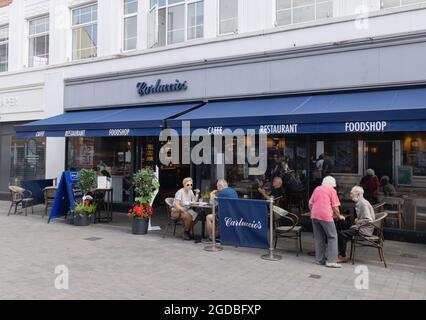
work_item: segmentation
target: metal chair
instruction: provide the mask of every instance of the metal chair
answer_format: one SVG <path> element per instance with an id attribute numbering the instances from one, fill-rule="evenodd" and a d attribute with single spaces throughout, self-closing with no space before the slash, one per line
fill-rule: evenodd
<path id="1" fill-rule="evenodd" d="M 296 240 L 296 254 L 298 257 L 299 252 L 303 252 L 302 250 L 301 235 L 302 227 L 297 225 L 299 221 L 298 216 L 283 209 L 277 206 L 273 206 L 274 218 L 274 249 L 277 245 L 278 237 L 287 238 Z M 282 225 L 284 221 L 288 221 L 290 225 Z"/>
<path id="2" fill-rule="evenodd" d="M 53 205 L 55 198 L 57 190 L 57 188 L 55 187 L 47 187 L 43 189 L 44 201 L 45 206 L 45 210 L 43 215 L 42 218 L 47 215 L 48 211 L 48 208 L 51 208 Z"/>
<path id="3" fill-rule="evenodd" d="M 415 199 L 414 202 L 414 210 L 413 225 L 415 231 L 417 228 L 417 221 L 426 224 L 426 199 Z"/>
<path id="4" fill-rule="evenodd" d="M 172 219 L 171 214 L 171 213 L 173 206 L 174 198 L 166 198 L 165 200 L 168 218 L 167 225 L 165 229 L 163 234 L 163 238 L 165 238 L 166 235 L 168 230 L 169 225 L 173 225 L 174 229 L 173 230 L 173 236 L 175 236 L 176 230 L 177 225 L 181 225 L 181 223 L 179 219 Z"/>
<path id="5" fill-rule="evenodd" d="M 388 218 L 398 219 L 398 223 L 399 229 L 402 229 L 402 225 L 406 225 L 404 216 L 403 214 L 404 200 L 403 198 L 395 197 L 384 197 L 383 199 L 384 205 L 384 209 L 388 214 Z"/>
<path id="6" fill-rule="evenodd" d="M 350 257 L 353 265 L 355 262 L 355 258 L 356 246 L 361 247 L 360 246 L 377 248 L 378 249 L 380 261 L 384 263 L 385 269 L 387 266 L 385 259 L 383 250 L 384 242 L 384 237 L 383 232 L 384 222 L 389 213 L 385 212 L 381 212 L 376 214 L 376 219 L 372 222 L 365 225 L 360 228 L 360 234 L 352 238 L 351 243 L 351 248 Z M 361 229 L 368 227 L 374 227 L 373 235 L 369 236 L 363 235 Z"/>
<path id="7" fill-rule="evenodd" d="M 25 214 L 27 217 L 27 210 L 28 206 L 31 206 L 32 211 L 32 215 L 34 213 L 33 206 L 33 202 L 34 200 L 32 196 L 32 192 L 21 187 L 17 186 L 9 186 L 9 190 L 11 195 L 11 204 L 10 208 L 8 212 L 8 217 L 14 205 L 15 206 L 14 215 L 15 213 L 16 215 L 18 206 L 21 205 L 22 209 L 25 209 Z"/>

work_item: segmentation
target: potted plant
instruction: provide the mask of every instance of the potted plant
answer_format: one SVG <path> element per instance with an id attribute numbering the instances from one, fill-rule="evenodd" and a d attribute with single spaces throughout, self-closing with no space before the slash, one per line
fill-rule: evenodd
<path id="1" fill-rule="evenodd" d="M 85 226 L 89 224 L 93 217 L 96 211 L 96 204 L 93 199 L 88 193 L 96 187 L 97 179 L 97 175 L 95 171 L 91 169 L 82 169 L 79 173 L 79 180 L 78 185 L 84 195 L 81 201 L 75 205 L 74 215 L 74 224 L 78 226 Z"/>
<path id="2" fill-rule="evenodd" d="M 137 172 L 133 175 L 133 184 L 136 196 L 135 203 L 129 211 L 128 216 L 132 218 L 132 234 L 146 234 L 148 230 L 149 219 L 153 213 L 153 209 L 151 205 L 151 201 L 153 200 L 155 190 L 157 190 L 160 186 L 156 175 L 152 169 L 146 168 L 148 169 L 142 169 Z"/>

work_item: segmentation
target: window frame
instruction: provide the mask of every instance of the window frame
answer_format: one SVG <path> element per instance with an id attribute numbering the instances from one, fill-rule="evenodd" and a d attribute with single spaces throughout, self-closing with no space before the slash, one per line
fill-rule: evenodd
<path id="1" fill-rule="evenodd" d="M 7 39 L 5 40 L 0 40 L 0 46 L 6 45 L 6 60 L 5 58 L 6 67 L 4 71 L 1 71 L 0 69 L 0 73 L 7 72 L 8 72 L 8 68 L 9 66 L 8 62 L 9 56 L 9 45 L 10 35 L 9 24 L 3 24 L 5 25 L 0 25 L 0 30 L 3 29 L 7 28 Z M 0 62 L 1 63 L 2 63 L 1 59 Z"/>
<path id="2" fill-rule="evenodd" d="M 135 12 L 126 14 L 124 9 L 126 0 L 123 0 L 122 3 L 123 16 L 122 19 L 122 28 L 123 26 L 122 33 L 122 52 L 128 52 L 137 50 L 138 42 L 138 21 L 139 1 L 137 0 L 132 1 L 137 3 L 137 8 Z M 128 18 L 135 18 L 136 20 L 136 36 L 133 38 L 126 38 L 125 29 L 125 23 Z M 135 39 L 136 41 L 135 48 L 131 49 L 126 49 L 125 46 L 125 41 L 131 39 Z"/>
<path id="3" fill-rule="evenodd" d="M 154 40 L 151 46 L 150 39 L 148 39 L 148 47 L 152 48 L 155 47 L 160 47 L 172 45 L 204 38 L 205 30 L 205 0 L 182 0 L 176 3 L 169 4 L 169 0 L 164 0 L 165 4 L 160 6 L 158 0 L 154 1 L 150 1 L 148 14 L 150 15 L 154 10 L 155 22 L 155 31 Z M 184 6 L 184 29 L 184 40 L 179 42 L 169 43 L 169 39 L 168 41 L 170 31 L 169 30 L 169 8 L 179 7 L 177 6 Z M 203 36 L 198 38 L 188 39 L 188 5 L 199 3 L 203 1 Z M 159 45 L 160 34 L 159 21 L 159 12 L 161 9 L 165 9 L 165 45 Z M 175 29 L 172 31 L 181 30 L 183 29 Z M 149 33 L 150 26 L 148 26 L 148 31 Z M 148 24 L 150 23 L 148 18 Z"/>
<path id="4" fill-rule="evenodd" d="M 239 0 L 235 0 L 237 1 L 237 13 L 235 17 L 232 20 L 234 19 L 236 19 L 236 24 L 237 26 L 235 30 L 231 32 L 221 32 L 221 29 L 222 21 L 229 20 L 231 19 L 221 19 L 221 0 L 218 0 L 218 9 L 217 13 L 218 19 L 217 35 L 220 36 L 236 34 L 240 33 L 239 32 L 239 16 L 240 2 Z"/>
<path id="5" fill-rule="evenodd" d="M 293 3 L 294 0 L 290 0 L 291 4 L 290 8 L 284 9 L 278 9 L 278 4 L 276 3 L 280 0 L 274 0 L 274 15 L 275 19 L 274 24 L 275 27 L 283 27 L 303 24 L 304 23 L 310 23 L 320 21 L 322 21 L 333 18 L 334 9 L 333 4 L 333 0 L 314 0 L 314 4 L 302 5 L 294 6 Z M 313 7 L 314 9 L 314 19 L 298 22 L 294 22 L 294 9 L 308 8 L 309 7 Z M 318 15 L 317 6 L 320 5 L 326 3 L 331 3 L 332 7 L 332 15 L 326 18 L 318 18 Z M 283 12 L 286 11 L 290 11 L 291 15 L 291 23 L 285 24 L 278 24 L 278 14 L 279 12 Z"/>
<path id="6" fill-rule="evenodd" d="M 98 43 L 96 43 L 95 50 L 96 48 L 95 56 L 90 57 L 86 58 L 74 58 L 74 53 L 82 50 L 81 48 L 75 51 L 74 50 L 74 30 L 86 27 L 87 26 L 91 26 L 96 25 L 96 40 L 98 40 L 98 2 L 94 2 L 86 4 L 80 6 L 72 7 L 71 10 L 71 60 L 73 61 L 86 60 L 84 59 L 96 58 L 98 55 Z M 88 7 L 93 7 L 91 6 L 96 6 L 96 20 L 92 20 L 92 21 L 74 25 L 73 22 L 74 15 L 74 11 Z M 90 49 L 88 48 L 90 47 L 86 48 L 84 49 Z"/>
<path id="7" fill-rule="evenodd" d="M 402 1 L 404 0 L 399 0 L 399 5 L 395 6 L 388 7 L 384 7 L 383 3 L 384 1 L 385 0 L 380 0 L 380 10 L 386 10 L 398 8 L 402 8 L 412 6 L 419 5 L 421 4 L 426 5 L 426 1 L 424 0 L 419 0 L 415 3 L 403 4 Z"/>
<path id="8" fill-rule="evenodd" d="M 29 68 L 49 65 L 50 51 L 50 17 L 48 13 L 46 14 L 35 17 L 32 17 L 28 19 L 27 18 L 28 24 L 27 23 L 28 28 L 28 59 L 27 63 Z M 40 65 L 31 65 L 31 58 L 35 58 L 30 56 L 30 41 L 36 38 L 41 37 L 45 37 L 47 36 L 48 37 L 47 56 L 47 60 L 46 64 Z M 31 22 L 37 20 L 41 19 L 43 18 L 47 19 L 47 22 L 48 26 L 47 31 L 42 32 L 40 33 L 31 34 Z"/>

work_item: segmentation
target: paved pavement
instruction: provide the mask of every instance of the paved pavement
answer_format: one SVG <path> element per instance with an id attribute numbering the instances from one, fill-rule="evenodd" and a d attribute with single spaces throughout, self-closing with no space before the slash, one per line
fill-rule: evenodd
<path id="1" fill-rule="evenodd" d="M 85 227 L 76 227 L 58 221 L 48 224 L 41 217 L 42 207 L 37 208 L 35 215 L 26 216 L 22 214 L 7 216 L 8 202 L 0 202 L 0 299 L 208 299 L 426 299 L 426 245 L 386 241 L 385 253 L 389 266 L 386 270 L 379 261 L 376 250 L 367 248 L 359 250 L 359 262 L 354 266 L 347 264 L 341 269 L 330 269 L 313 263 L 313 257 L 305 253 L 296 258 L 291 239 L 279 242 L 281 261 L 274 262 L 261 260 L 264 250 L 228 247 L 222 252 L 211 253 L 203 250 L 205 244 L 182 240 L 178 237 L 169 236 L 163 239 L 160 232 L 153 231 L 143 236 L 132 235 L 125 216 L 112 224 L 98 224 Z M 55 267 L 63 264 L 69 269 L 69 290 L 59 290 L 55 288 Z M 355 268 L 361 265 L 368 266 L 368 289 L 356 289 L 355 283 L 360 275 L 355 273 Z M 312 250 L 312 234 L 306 233 L 303 239 L 305 251 Z"/>

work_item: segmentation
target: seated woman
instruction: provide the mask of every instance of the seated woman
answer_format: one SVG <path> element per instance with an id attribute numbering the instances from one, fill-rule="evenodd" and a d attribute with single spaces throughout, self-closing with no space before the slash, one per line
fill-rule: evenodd
<path id="1" fill-rule="evenodd" d="M 390 183 L 390 178 L 387 176 L 383 176 L 380 181 L 380 184 L 382 188 L 383 192 L 385 196 L 395 196 L 397 192 L 396 191 L 395 187 Z"/>
<path id="2" fill-rule="evenodd" d="M 187 177 L 183 181 L 183 188 L 177 191 L 175 195 L 171 216 L 175 220 L 179 219 L 183 221 L 184 225 L 184 231 L 183 238 L 186 240 L 191 240 L 191 236 L 190 232 L 196 219 L 198 214 L 190 208 L 190 203 L 198 201 L 199 193 L 200 192 L 197 188 L 195 191 L 195 195 L 192 190 L 193 182 L 192 178 Z"/>

